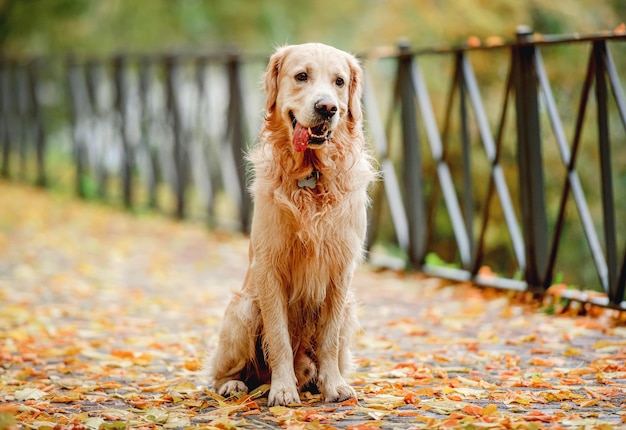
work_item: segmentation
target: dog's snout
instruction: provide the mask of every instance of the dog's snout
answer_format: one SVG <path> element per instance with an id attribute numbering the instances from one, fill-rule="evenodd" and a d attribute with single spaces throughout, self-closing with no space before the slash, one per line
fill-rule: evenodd
<path id="1" fill-rule="evenodd" d="M 334 116 L 337 111 L 337 106 L 333 100 L 326 98 L 322 98 L 315 103 L 314 107 L 316 112 L 325 118 L 328 119 Z"/>

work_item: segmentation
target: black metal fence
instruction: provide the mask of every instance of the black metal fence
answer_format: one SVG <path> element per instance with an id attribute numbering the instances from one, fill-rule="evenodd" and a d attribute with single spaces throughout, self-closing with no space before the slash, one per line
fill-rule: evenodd
<path id="1" fill-rule="evenodd" d="M 601 294 L 568 289 L 559 293 L 565 297 L 625 310 L 626 270 L 626 109 L 620 64 L 626 65 L 625 34 L 607 34 L 584 37 L 540 36 L 521 29 L 514 42 L 487 41 L 486 45 L 412 51 L 406 46 L 390 56 L 364 56 L 366 75 L 365 107 L 367 129 L 380 162 L 383 180 L 375 190 L 368 245 L 372 248 L 394 241 L 410 267 L 439 276 L 482 284 L 541 293 L 554 284 L 578 284 Z M 225 53 L 208 55 L 120 56 L 108 59 L 0 59 L 0 175 L 48 184 L 54 175 L 47 159 L 71 155 L 76 192 L 83 197 L 109 198 L 115 193 L 128 209 L 142 205 L 171 211 L 178 217 L 188 217 L 193 199 L 211 225 L 215 224 L 222 194 L 228 197 L 235 228 L 247 231 L 251 204 L 246 189 L 245 147 L 255 138 L 261 116 L 262 97 L 259 81 L 267 57 Z M 382 94 L 389 100 L 384 123 L 380 115 Z M 174 200 L 171 208 L 162 202 L 164 190 Z M 563 85 L 570 90 L 557 94 L 553 89 Z M 575 46 L 579 53 L 564 52 Z"/>
<path id="2" fill-rule="evenodd" d="M 246 231 L 249 225 L 250 199 L 246 190 L 244 153 L 253 133 L 248 129 L 260 121 L 260 114 L 246 112 L 244 104 L 260 106 L 260 87 L 246 75 L 260 76 L 265 57 L 242 56 L 234 51 L 209 54 L 121 55 L 110 58 L 76 58 L 0 59 L 0 126 L 1 146 L 0 174 L 4 177 L 28 179 L 35 172 L 37 184 L 57 183 L 60 175 L 59 168 L 72 168 L 76 194 L 82 198 L 118 200 L 128 209 L 144 206 L 173 212 L 178 219 L 188 217 L 191 209 L 201 207 L 209 224 L 214 224 L 220 194 L 224 191 L 231 206 L 226 215 L 231 227 Z M 46 159 L 67 160 L 51 172 Z M 32 164 L 33 152 L 37 162 Z M 195 199 L 190 199 L 192 188 Z"/>
<path id="3" fill-rule="evenodd" d="M 434 275 L 492 286 L 543 293 L 553 284 L 571 281 L 577 271 L 594 269 L 596 278 L 584 287 L 599 285 L 602 295 L 568 289 L 559 293 L 564 297 L 626 310 L 624 294 L 626 278 L 626 213 L 624 204 L 626 135 L 626 102 L 620 77 L 610 48 L 623 48 L 626 35 L 602 35 L 586 37 L 554 37 L 535 35 L 522 28 L 515 42 L 451 49 L 410 51 L 405 47 L 390 60 L 398 62 L 390 113 L 384 127 L 376 110 L 375 90 L 365 91 L 369 125 L 381 159 L 385 183 L 375 196 L 375 209 L 369 243 L 377 237 L 382 203 L 386 199 L 398 242 L 407 255 L 411 266 Z M 579 104 L 574 110 L 569 102 L 574 132 L 568 140 L 542 56 L 543 50 L 572 44 L 581 45 L 589 50 L 586 64 L 560 64 L 566 75 L 582 70 Z M 490 59 L 499 53 L 507 67 L 501 90 L 501 106 L 491 126 L 470 57 L 477 51 Z M 449 77 L 437 70 L 434 80 L 450 80 L 450 86 L 445 100 L 442 126 L 438 126 L 421 64 L 441 55 L 450 58 L 452 72 Z M 397 179 L 394 157 L 387 144 L 394 129 L 394 117 L 398 117 L 401 146 L 401 180 Z M 585 191 L 579 172 L 582 152 L 591 158 L 584 161 L 586 172 L 591 164 L 597 180 Z M 559 266 L 559 254 L 571 253 L 572 247 L 588 248 L 576 265 Z M 584 240 L 575 241 L 570 237 L 574 224 L 582 228 Z M 507 143 L 510 147 L 508 164 L 502 159 Z M 472 161 L 480 152 L 483 158 L 483 164 Z M 542 127 L 551 127 L 551 140 Z M 453 127 L 454 112 L 458 112 L 458 123 Z M 438 201 L 443 197 L 443 206 L 438 213 Z M 593 107 L 595 118 L 586 118 Z M 495 227 L 496 237 L 488 236 Z"/>

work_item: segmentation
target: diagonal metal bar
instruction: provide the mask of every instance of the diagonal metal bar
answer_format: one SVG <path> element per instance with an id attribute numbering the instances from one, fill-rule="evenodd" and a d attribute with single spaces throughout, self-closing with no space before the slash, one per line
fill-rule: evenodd
<path id="1" fill-rule="evenodd" d="M 512 201 L 503 171 L 498 158 L 498 148 L 494 142 L 480 94 L 474 71 L 465 54 L 462 59 L 462 72 L 466 87 L 477 121 L 482 144 L 488 160 L 492 166 L 492 176 L 502 208 L 511 239 L 514 252 L 520 268 L 525 268 L 526 262 L 524 254 L 524 244 L 518 221 L 514 211 Z M 508 103 L 508 95 L 512 87 L 511 72 L 509 70 L 505 92 L 505 100 L 498 133 L 498 147 L 501 143 L 503 129 Z"/>
<path id="2" fill-rule="evenodd" d="M 446 102 L 446 106 L 443 125 L 441 133 L 442 149 L 443 153 L 440 157 L 445 157 L 445 145 L 447 144 L 450 131 L 452 114 L 453 109 L 454 99 L 459 88 L 458 82 L 461 80 L 461 71 L 457 61 L 455 64 L 453 77 L 451 82 L 450 89 Z M 433 157 L 437 156 L 433 153 Z"/>
<path id="3" fill-rule="evenodd" d="M 618 76 L 616 67 L 610 51 L 606 46 L 605 57 L 605 65 L 612 91 L 620 116 L 623 127 L 626 129 L 626 98 Z"/>
<path id="4" fill-rule="evenodd" d="M 464 81 L 466 82 L 466 87 L 476 118 L 479 132 L 487 157 L 490 161 L 494 161 L 496 150 L 493 138 L 479 91 L 475 75 L 472 67 L 466 55 L 461 56 L 461 63 Z"/>
<path id="5" fill-rule="evenodd" d="M 408 222 L 405 209 L 395 168 L 392 161 L 389 157 L 388 144 L 384 126 L 376 108 L 378 106 L 374 90 L 368 73 L 364 73 L 364 93 L 363 98 L 364 110 L 367 117 L 367 122 L 377 156 L 381 161 L 382 183 L 389 207 L 392 220 L 398 244 L 404 251 L 408 251 Z M 375 231 L 377 227 L 379 215 L 375 212 L 380 210 L 380 198 L 376 195 L 373 209 L 372 207 L 374 221 L 369 227 L 374 230 L 369 233 L 368 245 L 371 245 L 376 236 Z"/>
<path id="6" fill-rule="evenodd" d="M 568 170 L 572 170 L 576 162 L 581 138 L 583 125 L 590 92 L 594 77 L 595 71 L 595 59 L 593 53 L 590 56 L 581 94 L 575 127 L 572 145 L 570 163 L 569 161 Z"/>
<path id="7" fill-rule="evenodd" d="M 449 167 L 443 156 L 443 149 L 440 135 L 437 126 L 427 88 L 421 70 L 417 61 L 413 61 L 412 74 L 413 86 L 423 120 L 426 133 L 433 158 L 436 163 L 437 174 L 444 198 L 452 224 L 453 230 L 458 247 L 463 267 L 469 268 L 472 258 L 469 235 L 466 228 L 461 210 L 456 194 Z"/>
<path id="8" fill-rule="evenodd" d="M 564 186 L 560 204 L 559 211 L 554 230 L 546 276 L 551 276 L 555 265 L 559 243 L 565 221 L 565 212 L 567 200 L 571 189 L 573 197 L 592 256 L 602 285 L 605 290 L 608 284 L 606 262 L 602 249 L 582 187 L 579 176 L 572 161 L 573 157 L 569 147 L 547 75 L 540 50 L 538 48 L 535 52 L 535 61 L 540 90 L 553 131 L 562 161 L 567 169 L 566 182 Z"/>
<path id="9" fill-rule="evenodd" d="M 504 97 L 498 129 L 495 142 L 495 147 L 494 158 L 489 160 L 492 166 L 490 179 L 485 203 L 485 207 L 475 259 L 472 271 L 477 273 L 481 265 L 485 238 L 490 215 L 491 200 L 495 191 L 499 198 L 504 217 L 509 233 L 514 253 L 520 270 L 524 272 L 526 265 L 524 244 L 518 221 L 516 216 L 506 180 L 502 167 L 499 160 L 510 97 L 513 90 L 513 82 L 512 75 L 515 65 L 515 56 L 512 55 L 504 89 Z"/>

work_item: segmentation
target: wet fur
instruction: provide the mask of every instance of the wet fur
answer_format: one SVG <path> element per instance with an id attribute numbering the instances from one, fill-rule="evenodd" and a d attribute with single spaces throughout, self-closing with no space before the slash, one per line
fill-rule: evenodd
<path id="1" fill-rule="evenodd" d="M 353 271 L 361 258 L 366 228 L 367 188 L 374 176 L 370 157 L 364 147 L 361 110 L 362 72 L 357 60 L 351 54 L 320 44 L 280 47 L 271 58 L 265 75 L 266 113 L 259 144 L 248 154 L 255 175 L 251 190 L 255 203 L 250 242 L 250 264 L 242 290 L 234 294 L 225 312 L 217 350 L 212 358 L 210 373 L 216 391 L 225 396 L 271 380 L 268 405 L 300 403 L 299 388 L 317 386 L 326 401 L 341 401 L 356 395 L 344 378 L 351 366 L 350 345 L 357 327 L 355 304 L 351 287 Z M 297 153 L 292 146 L 293 130 L 289 111 L 306 126 L 314 126 L 315 114 L 312 105 L 319 96 L 329 97 L 337 103 L 338 111 L 329 124 L 332 129 L 331 140 L 320 146 Z M 322 174 L 314 189 L 298 186 L 298 181 L 310 175 L 314 167 Z M 312 78 L 304 84 L 293 78 L 302 69 Z M 338 86 L 337 76 L 342 77 L 346 84 Z"/>

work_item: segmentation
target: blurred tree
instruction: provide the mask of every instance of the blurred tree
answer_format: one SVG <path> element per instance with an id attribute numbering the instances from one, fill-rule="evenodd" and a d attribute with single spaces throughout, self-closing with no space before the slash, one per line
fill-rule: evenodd
<path id="1" fill-rule="evenodd" d="M 253 2 L 246 0 L 0 0 L 0 47 L 10 53 L 57 53 L 71 51 L 79 53 L 109 53 L 120 49 L 135 51 L 173 49 L 211 49 L 237 43 L 243 49 L 269 51 L 275 45 L 316 40 L 332 44 L 344 49 L 360 51 L 383 45 L 395 44 L 400 37 L 407 37 L 414 46 L 462 42 L 470 35 L 485 37 L 493 35 L 512 37 L 517 24 L 529 24 L 538 32 L 586 33 L 615 28 L 626 9 L 624 0 L 574 0 L 567 2 L 555 2 L 551 0 L 529 0 L 518 2 L 507 0 L 377 0 L 318 0 L 314 2 L 298 2 L 290 0 L 264 0 Z"/>

